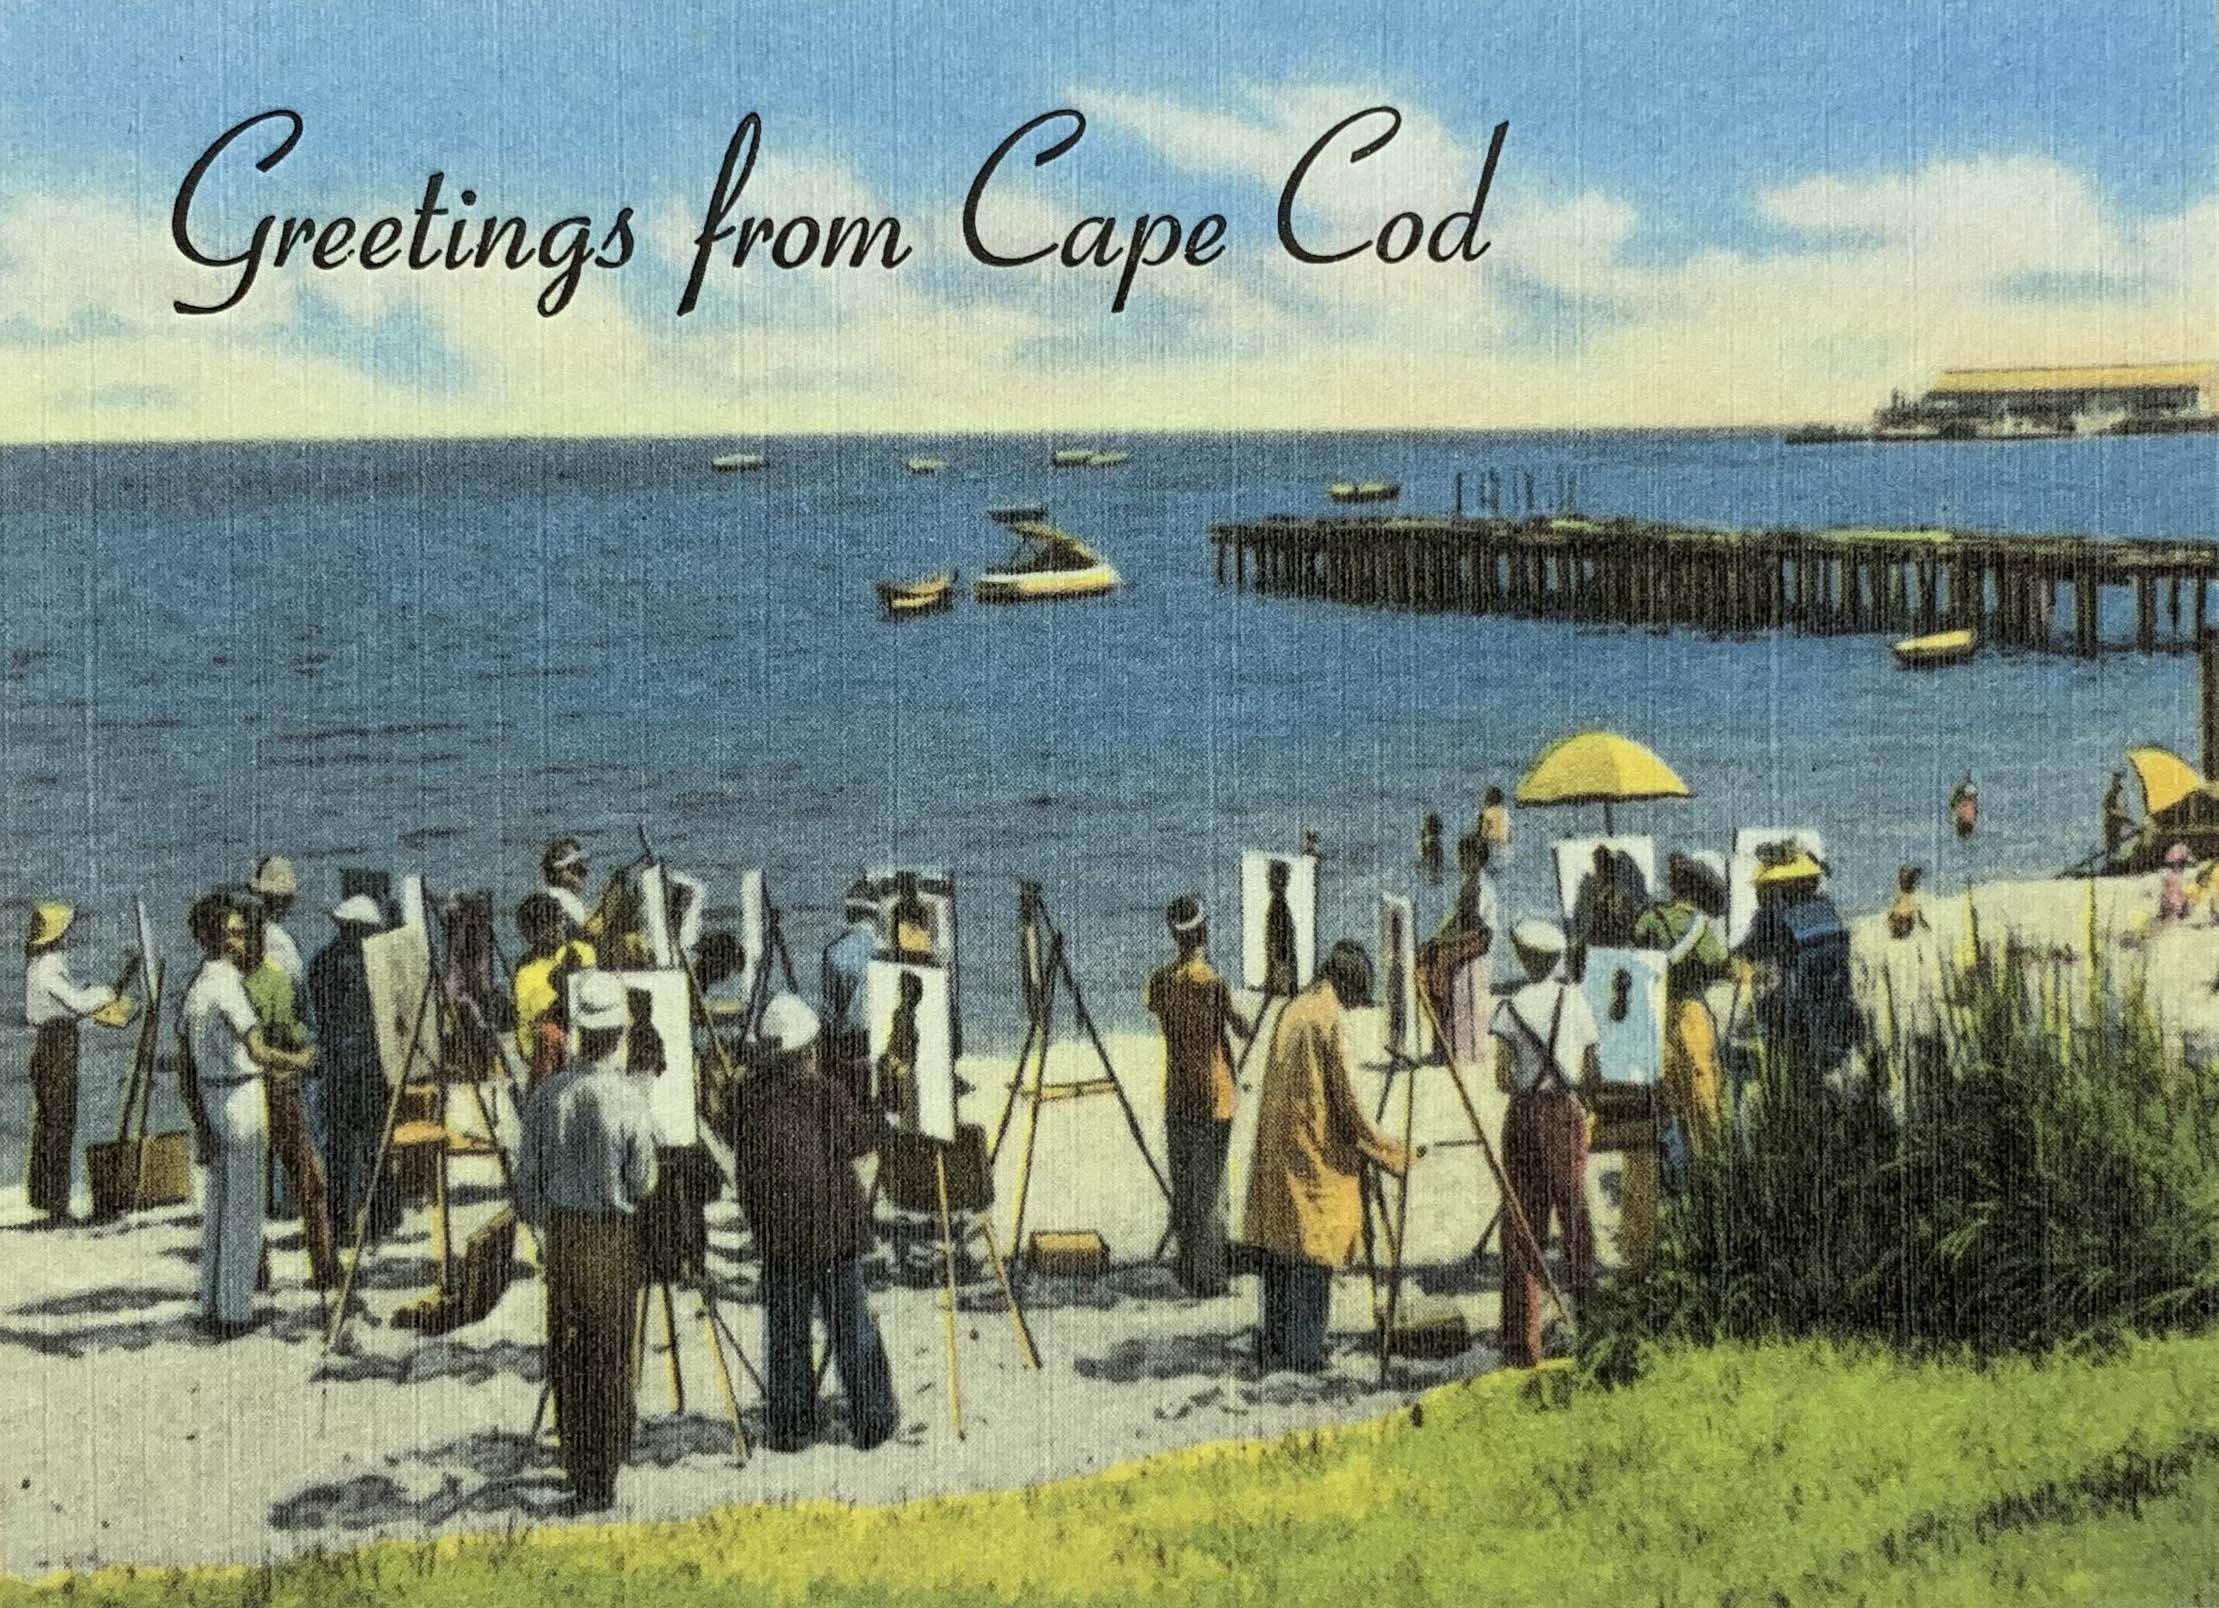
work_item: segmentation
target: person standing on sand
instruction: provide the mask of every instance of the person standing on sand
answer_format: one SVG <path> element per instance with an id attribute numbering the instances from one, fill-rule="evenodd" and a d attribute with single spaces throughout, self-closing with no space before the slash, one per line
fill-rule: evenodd
<path id="1" fill-rule="evenodd" d="M 644 1279 L 636 1217 L 657 1183 L 657 1141 L 646 1095 L 625 1072 L 627 1011 L 624 987 L 613 974 L 587 969 L 574 987 L 579 1053 L 528 1096 L 522 1116 L 515 1177 L 518 1214 L 539 1232 L 547 1281 L 547 1373 L 552 1385 L 561 1461 L 581 1507 L 596 1512 L 612 1506 L 617 1475 L 628 1453 L 636 1417 L 636 1384 L 632 1369 L 637 1293 Z"/>
<path id="2" fill-rule="evenodd" d="M 544 890 L 527 896 L 518 905 L 514 919 L 526 953 L 515 969 L 512 984 L 516 1021 L 516 1041 L 533 1086 L 560 1069 L 567 1056 L 567 1035 L 560 1021 L 552 1038 L 542 1030 L 560 1003 L 569 978 L 576 972 L 596 965 L 595 947 L 583 939 L 567 936 L 574 926 L 561 902 Z"/>
<path id="3" fill-rule="evenodd" d="M 208 1147 L 199 1284 L 203 1328 L 218 1338 L 232 1338 L 251 1328 L 251 1304 L 262 1262 L 263 1178 L 267 1156 L 268 1108 L 262 1084 L 267 1075 L 305 1072 L 315 1064 L 313 1051 L 285 1051 L 268 1043 L 241 973 L 250 944 L 250 918 L 221 893 L 204 896 L 192 907 L 187 925 L 204 958 L 184 997 L 179 1023 L 198 1120 L 203 1124 Z"/>
<path id="4" fill-rule="evenodd" d="M 1768 1057 L 1789 1055 L 1803 1075 L 1818 1078 L 1835 1073 L 1857 1045 L 1861 1030 L 1851 975 L 1849 934 L 1836 906 L 1820 887 L 1826 869 L 1809 853 L 1797 849 L 1760 868 L 1753 877 L 1758 908 L 1736 954 L 1754 966 L 1759 981 L 1754 1010 Z"/>
<path id="5" fill-rule="evenodd" d="M 1599 1034 L 1583 992 L 1557 975 L 1567 945 L 1562 931 L 1549 922 L 1528 920 L 1513 929 L 1512 944 L 1529 980 L 1495 1008 L 1492 1029 L 1498 1041 L 1497 1081 L 1510 1100 L 1502 1131 L 1502 1159 L 1509 1187 L 1533 1239 L 1519 1232 L 1515 1216 L 1505 1222 L 1503 1235 L 1500 1348 L 1506 1365 L 1531 1368 L 1541 1360 L 1543 1345 L 1541 1298 L 1542 1268 L 1534 1253 L 1545 1247 L 1553 1215 L 1565 1240 L 1575 1309 L 1584 1308 L 1595 1277 L 1594 1236 L 1586 1204 L 1587 1115 L 1577 1089 L 1600 1082 Z"/>
<path id="6" fill-rule="evenodd" d="M 811 1443 L 817 1430 L 817 1400 L 810 1341 L 812 1311 L 823 1320 L 846 1400 L 851 1434 L 859 1451 L 876 1449 L 900 1427 L 890 1365 L 871 1313 L 861 1259 L 871 1242 L 868 1212 L 852 1163 L 888 1139 L 890 1129 L 819 1068 L 820 1023 L 814 1011 L 793 994 L 780 994 L 763 1011 L 761 1038 L 771 1060 L 741 1084 L 732 1132 L 740 1197 L 761 1263 L 765 1332 L 766 1443 L 776 1452 L 797 1452 Z"/>
<path id="7" fill-rule="evenodd" d="M 2102 825 L 2104 848 L 2107 861 L 2117 859 L 2120 852 L 2138 831 L 2138 824 L 2127 804 L 2123 772 L 2115 770 L 2110 773 L 2110 782 L 2102 802 Z"/>
<path id="8" fill-rule="evenodd" d="M 1729 974 L 1729 957 L 1718 926 L 1725 918 L 1727 895 L 1725 867 L 1715 854 L 1673 855 L 1667 865 L 1668 901 L 1652 907 L 1634 924 L 1634 946 L 1666 951 L 1666 994 L 1668 1018 L 1661 1093 L 1690 1153 L 1701 1154 L 1715 1137 L 1721 1119 L 1716 1026 L 1705 998 L 1709 986 Z"/>
<path id="9" fill-rule="evenodd" d="M 869 1104 L 872 1075 L 869 1050 L 868 969 L 878 947 L 878 907 L 865 883 L 851 885 L 844 899 L 845 929 L 821 952 L 820 985 L 824 1032 L 821 1052 L 825 1074 L 840 1084 L 858 1104 Z"/>
<path id="10" fill-rule="evenodd" d="M 254 868 L 247 888 L 260 904 L 262 956 L 281 971 L 296 988 L 305 976 L 300 951 L 282 924 L 293 906 L 298 892 L 298 877 L 288 858 L 275 854 L 264 856 Z"/>
<path id="11" fill-rule="evenodd" d="M 326 1123 L 327 1200 L 330 1223 L 351 1243 L 365 1200 L 369 1199 L 390 1089 L 381 1067 L 362 943 L 383 926 L 383 913 L 374 900 L 360 894 L 348 897 L 330 912 L 337 933 L 308 963 L 304 990 L 311 1020 L 316 1024 Z M 381 1238 L 398 1223 L 398 1200 L 390 1186 L 378 1190 L 363 1233 L 366 1242 Z"/>
<path id="12" fill-rule="evenodd" d="M 1490 872 L 1491 853 L 1486 836 L 1475 831 L 1459 840 L 1458 856 L 1461 884 L 1457 900 L 1440 930 L 1425 944 L 1419 958 L 1419 973 L 1448 1042 L 1445 1048 L 1459 1066 L 1477 1066 L 1487 1051 L 1487 1025 L 1491 1012 L 1492 943 L 1501 923 L 1500 897 Z"/>
<path id="13" fill-rule="evenodd" d="M 615 883 L 614 878 L 590 910 L 582 897 L 590 879 L 590 864 L 579 840 L 571 835 L 552 839 L 541 855 L 542 892 L 557 902 L 569 924 L 564 936 L 599 940 L 606 925 L 605 907 Z"/>
<path id="14" fill-rule="evenodd" d="M 334 1288 L 339 1275 L 331 1228 L 326 1173 L 309 1128 L 301 1077 L 289 1071 L 271 1071 L 263 1078 L 270 1154 L 279 1164 L 301 1218 L 303 1240 L 311 1271 L 310 1288 Z M 316 1058 L 293 978 L 267 949 L 268 924 L 263 909 L 246 912 L 249 929 L 247 951 L 241 966 L 246 994 L 254 1006 L 265 1041 L 275 1050 Z"/>
<path id="15" fill-rule="evenodd" d="M 45 1214 L 49 1227 L 65 1225 L 70 1219 L 79 1092 L 79 1021 L 114 1028 L 126 1027 L 135 1016 L 135 1005 L 123 995 L 139 968 L 136 955 L 126 963 L 112 987 L 76 984 L 65 953 L 76 914 L 70 905 L 44 902 L 32 910 L 25 937 L 25 1021 L 34 1033 L 28 1068 L 32 1102 L 27 1190 L 30 1207 Z"/>
<path id="16" fill-rule="evenodd" d="M 1314 981 L 1287 1004 L 1276 1023 L 1265 1072 L 1241 1239 L 1260 1254 L 1259 1369 L 1315 1372 L 1323 1367 L 1333 1273 L 1349 1264 L 1358 1248 L 1364 1220 L 1362 1168 L 1368 1162 L 1400 1176 L 1419 1155 L 1376 1130 L 1364 1115 L 1351 1085 L 1344 1031 L 1344 1011 L 1371 1002 L 1372 966 L 1362 946 L 1344 939 L 1332 948 Z"/>
<path id="17" fill-rule="evenodd" d="M 1166 906 L 1166 924 L 1177 947 L 1177 958 L 1153 972 L 1147 986 L 1147 1007 L 1160 1023 L 1165 1049 L 1164 1118 L 1177 1277 L 1187 1294 L 1203 1299 L 1223 1295 L 1227 1288 L 1227 1229 L 1222 1202 L 1232 1123 L 1238 1105 L 1228 1027 L 1248 1037 L 1254 1029 L 1232 1008 L 1229 986 L 1209 961 L 1207 917 L 1198 897 L 1184 894 Z"/>

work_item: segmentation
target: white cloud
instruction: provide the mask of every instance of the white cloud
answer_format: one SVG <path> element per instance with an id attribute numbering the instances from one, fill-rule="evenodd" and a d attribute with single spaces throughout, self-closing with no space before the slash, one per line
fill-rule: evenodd
<path id="1" fill-rule="evenodd" d="M 1345 425 L 1702 424 L 1861 416 L 1893 386 L 1917 387 L 1944 364 L 2213 355 L 2219 323 L 2219 196 L 2154 219 L 2124 214 L 2089 176 L 2037 154 L 2001 153 L 1896 172 L 1814 173 L 1751 195 L 1733 240 L 1664 260 L 1632 249 L 1664 199 L 1558 187 L 1525 165 L 1513 130 L 1484 220 L 1494 248 L 1476 265 L 1295 264 L 1269 235 L 1270 204 L 1300 151 L 1341 116 L 1397 97 L 1345 84 L 1249 87 L 1216 109 L 1089 89 L 1077 94 L 1103 140 L 1139 141 L 1160 163 L 1208 178 L 1237 224 L 1216 264 L 1143 273 L 1128 314 L 1108 313 L 1115 274 L 1051 267 L 992 271 L 967 262 L 952 206 L 903 218 L 914 259 L 898 271 L 711 265 L 699 312 L 672 318 L 706 195 L 661 197 L 638 215 L 639 254 L 619 273 L 587 269 L 571 307 L 550 321 L 532 307 L 548 270 L 267 272 L 242 307 L 208 319 L 176 316 L 169 303 L 222 283 L 178 258 L 160 219 L 87 195 L 0 198 L 0 342 L 12 379 L 0 396 L 0 440 L 196 436 L 1006 429 Z M 1321 238 L 1360 239 L 1404 206 L 1433 218 L 1471 203 L 1491 125 L 1458 129 L 1401 101 L 1406 119 L 1397 139 L 1368 162 L 1320 161 L 1301 216 Z M 835 156 L 766 145 L 740 212 L 888 217 L 903 210 Z M 1087 206 L 1136 205 L 1047 184 L 991 190 L 990 236 L 1034 243 L 1059 238 Z"/>

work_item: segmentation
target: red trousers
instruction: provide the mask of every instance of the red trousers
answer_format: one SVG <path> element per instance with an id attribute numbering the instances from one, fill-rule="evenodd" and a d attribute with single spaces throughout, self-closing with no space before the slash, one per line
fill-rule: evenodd
<path id="1" fill-rule="evenodd" d="M 1545 1253 L 1552 1216 L 1564 1235 L 1576 1303 L 1593 1284 L 1595 1260 L 1594 1237 L 1585 1199 L 1587 1148 L 1586 1113 L 1575 1096 L 1565 1090 L 1523 1090 L 1512 1097 L 1503 1130 L 1503 1162 L 1511 1188 L 1531 1230 L 1535 1246 Z M 1543 1272 L 1507 1207 L 1502 1232 L 1501 1348 L 1506 1365 L 1530 1368 L 1541 1359 L 1542 1340 Z"/>

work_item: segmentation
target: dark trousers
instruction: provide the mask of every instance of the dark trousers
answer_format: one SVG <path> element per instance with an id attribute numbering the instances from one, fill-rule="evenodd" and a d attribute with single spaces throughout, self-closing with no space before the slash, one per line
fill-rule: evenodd
<path id="1" fill-rule="evenodd" d="M 32 1123 L 29 1146 L 27 1190 L 30 1206 L 53 1216 L 66 1216 L 70 1207 L 74 1146 L 79 1097 L 78 1028 L 73 1019 L 44 1024 L 35 1031 L 29 1069 L 32 1094 Z"/>
<path id="2" fill-rule="evenodd" d="M 812 1310 L 824 1320 L 846 1402 L 855 1444 L 865 1450 L 880 1444 L 899 1426 L 888 1359 L 870 1311 L 860 1258 L 843 1258 L 813 1265 L 765 1263 L 762 1268 L 766 1356 L 767 1440 L 774 1450 L 794 1450 L 812 1441 L 816 1430 L 817 1399 L 810 1340 Z"/>
<path id="3" fill-rule="evenodd" d="M 389 1091 L 378 1068 L 339 1063 L 326 1074 L 323 1087 L 328 1216 L 342 1248 L 352 1246 L 365 1199 L 370 1195 Z M 364 1240 L 375 1243 L 397 1227 L 400 1205 L 390 1159 L 384 1176 L 376 1180 L 375 1198 L 364 1228 Z"/>
<path id="4" fill-rule="evenodd" d="M 1266 1371 L 1286 1369 L 1313 1373 L 1323 1367 L 1331 1289 L 1331 1269 L 1321 1265 L 1261 1252 L 1261 1324 L 1259 1364 Z"/>
<path id="5" fill-rule="evenodd" d="M 270 1150 L 288 1180 L 299 1210 L 306 1252 L 310 1263 L 312 1288 L 334 1288 L 340 1278 L 329 1213 L 328 1188 L 323 1163 L 310 1136 L 300 1081 L 295 1077 L 271 1075 L 265 1082 Z"/>
<path id="6" fill-rule="evenodd" d="M 631 1443 L 635 1421 L 636 1383 L 632 1370 L 637 1291 L 642 1281 L 637 1237 L 631 1217 L 557 1210 L 550 1214 L 544 1246 L 548 1287 L 548 1359 L 562 1463 L 572 1488 L 589 1500 L 609 1497 Z"/>
<path id="7" fill-rule="evenodd" d="M 1175 1274 L 1188 1294 L 1200 1297 L 1218 1297 L 1227 1291 L 1227 1229 L 1222 1197 L 1232 1123 L 1166 1114 L 1165 1131 L 1171 1202 L 1171 1227 L 1176 1240 Z"/>
<path id="8" fill-rule="evenodd" d="M 1522 1091 L 1512 1096 L 1503 1131 L 1503 1160 L 1508 1182 L 1532 1232 L 1534 1247 L 1545 1253 L 1552 1216 L 1564 1234 L 1575 1303 L 1584 1298 L 1594 1279 L 1595 1254 L 1593 1233 L 1585 1199 L 1587 1148 L 1585 1110 L 1574 1095 L 1559 1089 Z M 1530 1367 L 1539 1362 L 1542 1348 L 1542 1268 L 1511 1218 L 1502 1227 L 1501 1350 L 1508 1365 Z"/>

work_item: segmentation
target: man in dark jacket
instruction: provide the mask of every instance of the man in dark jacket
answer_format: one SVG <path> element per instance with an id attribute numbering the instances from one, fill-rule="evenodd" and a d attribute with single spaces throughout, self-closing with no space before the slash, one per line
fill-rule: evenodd
<path id="1" fill-rule="evenodd" d="M 825 1323 L 847 1402 L 852 1435 L 859 1450 L 873 1449 L 899 1426 L 889 1363 L 870 1312 L 861 1261 L 870 1239 L 866 1207 L 852 1161 L 878 1147 L 889 1130 L 818 1066 L 819 1022 L 814 1011 L 795 995 L 781 994 L 765 1007 L 758 1034 L 772 1058 L 742 1083 L 736 1105 L 733 1139 L 739 1190 L 760 1258 L 765 1324 L 768 1443 L 775 1451 L 799 1451 L 814 1439 L 817 1399 L 809 1344 L 812 1307 Z"/>
<path id="2" fill-rule="evenodd" d="M 330 913 L 337 934 L 308 964 L 304 991 L 310 1017 L 317 1027 L 322 1071 L 328 1208 L 333 1228 L 343 1251 L 360 1231 L 367 1241 L 380 1239 L 397 1225 L 399 1202 L 390 1182 L 373 1178 L 391 1090 L 380 1063 L 362 943 L 383 926 L 383 913 L 372 899 L 360 894 L 347 898 Z"/>

